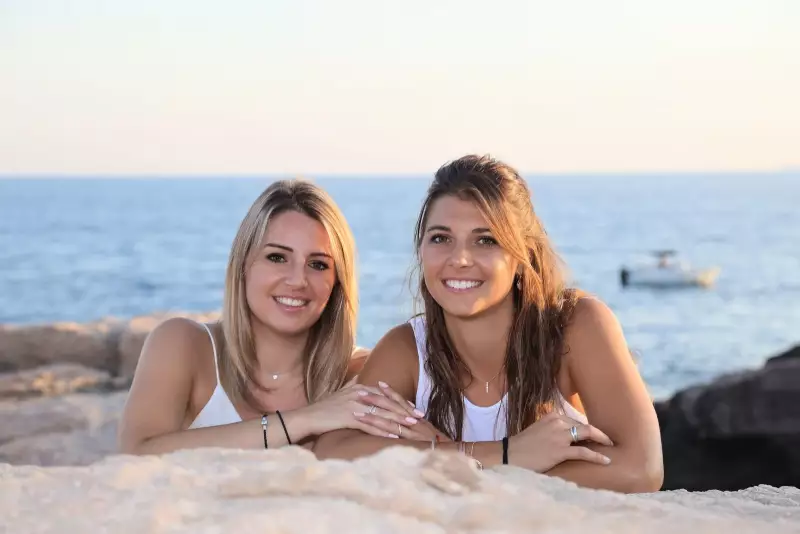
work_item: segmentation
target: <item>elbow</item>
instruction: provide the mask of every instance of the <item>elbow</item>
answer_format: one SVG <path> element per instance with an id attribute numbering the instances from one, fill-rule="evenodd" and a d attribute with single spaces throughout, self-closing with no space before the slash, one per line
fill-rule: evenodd
<path id="1" fill-rule="evenodd" d="M 633 470 L 633 476 L 631 477 L 629 486 L 627 493 L 647 493 L 656 492 L 660 490 L 663 484 L 664 476 L 663 462 L 660 456 L 658 458 L 648 459 L 637 464 Z"/>
<path id="2" fill-rule="evenodd" d="M 342 445 L 347 438 L 349 433 L 347 430 L 338 430 L 325 433 L 319 436 L 312 445 L 311 450 L 319 460 L 334 459 L 342 459 Z"/>
<path id="3" fill-rule="evenodd" d="M 147 454 L 146 447 L 147 439 L 142 439 L 138 437 L 135 438 L 121 428 L 117 435 L 116 448 L 118 454 L 127 455 L 143 455 Z"/>
<path id="4" fill-rule="evenodd" d="M 326 433 L 319 436 L 311 447 L 311 451 L 318 460 L 353 460 L 352 454 L 347 454 L 351 447 L 348 447 L 348 442 L 354 434 L 358 434 L 359 430 L 350 430 L 345 429 L 341 430 L 334 430 Z"/>

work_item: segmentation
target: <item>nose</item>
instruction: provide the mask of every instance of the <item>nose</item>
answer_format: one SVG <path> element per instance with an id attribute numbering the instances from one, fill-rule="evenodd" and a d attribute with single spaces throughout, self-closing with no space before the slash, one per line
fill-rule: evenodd
<path id="1" fill-rule="evenodd" d="M 466 245 L 456 245 L 452 250 L 450 257 L 450 264 L 455 267 L 468 267 L 472 265 L 473 261 L 471 253 Z"/>
<path id="2" fill-rule="evenodd" d="M 296 262 L 291 269 L 285 281 L 286 285 L 294 289 L 300 289 L 305 288 L 308 284 L 306 273 L 306 265 L 302 262 Z"/>

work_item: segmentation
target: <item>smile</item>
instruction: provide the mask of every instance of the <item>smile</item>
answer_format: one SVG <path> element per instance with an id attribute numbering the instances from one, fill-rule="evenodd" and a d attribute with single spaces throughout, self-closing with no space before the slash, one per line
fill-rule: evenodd
<path id="1" fill-rule="evenodd" d="M 273 297 L 275 301 L 282 305 L 293 308 L 300 308 L 308 304 L 311 301 L 301 299 L 286 297 Z"/>
<path id="2" fill-rule="evenodd" d="M 464 291 L 476 288 L 482 285 L 483 283 L 482 281 L 470 280 L 464 280 L 448 279 L 443 282 L 449 289 L 459 291 Z"/>

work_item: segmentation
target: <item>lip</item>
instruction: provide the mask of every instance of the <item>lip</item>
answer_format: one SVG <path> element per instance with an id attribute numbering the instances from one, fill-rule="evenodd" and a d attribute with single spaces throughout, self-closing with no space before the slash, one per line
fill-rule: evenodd
<path id="1" fill-rule="evenodd" d="M 301 312 L 306 309 L 309 303 L 310 303 L 310 299 L 304 298 L 300 298 L 295 296 L 277 295 L 272 297 L 277 306 L 284 311 L 288 313 L 296 313 Z M 305 304 L 298 306 L 293 306 L 284 304 L 278 301 L 279 298 L 298 300 L 301 300 L 305 302 Z"/>
<path id="2" fill-rule="evenodd" d="M 472 279 L 464 278 L 448 278 L 441 281 L 444 288 L 449 291 L 455 293 L 463 293 L 475 290 L 480 288 L 484 282 L 483 280 Z M 478 282 L 477 286 L 466 288 L 461 289 L 452 287 L 447 284 L 447 280 L 455 280 L 469 282 Z"/>

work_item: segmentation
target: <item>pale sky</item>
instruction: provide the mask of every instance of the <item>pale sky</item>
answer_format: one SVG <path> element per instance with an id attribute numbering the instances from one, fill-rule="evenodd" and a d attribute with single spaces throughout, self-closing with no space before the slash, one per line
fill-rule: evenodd
<path id="1" fill-rule="evenodd" d="M 783 169 L 800 163 L 800 0 L 478 1 L 406 0 L 402 2 L 327 0 L 246 1 L 98 0 L 64 1 L 0 0 L 0 174 L 39 173 L 93 174 L 430 173 L 443 162 L 469 152 L 492 153 L 525 172 L 609 172 Z"/>

